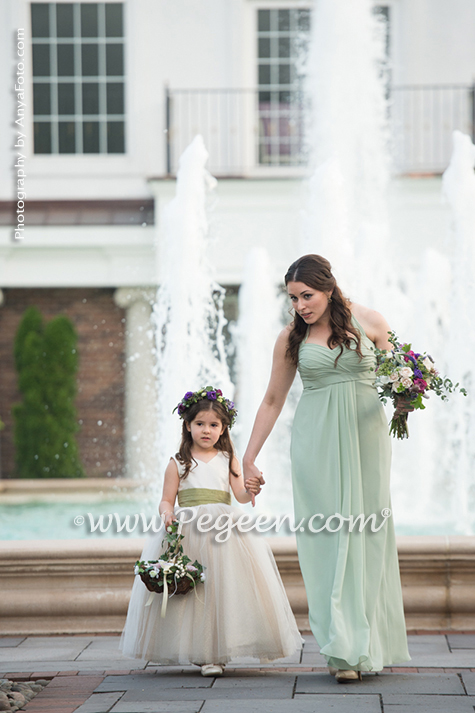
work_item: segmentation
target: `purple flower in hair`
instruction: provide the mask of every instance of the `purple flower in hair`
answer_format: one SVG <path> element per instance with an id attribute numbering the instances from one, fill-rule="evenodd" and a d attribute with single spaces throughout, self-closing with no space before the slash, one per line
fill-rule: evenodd
<path id="1" fill-rule="evenodd" d="M 193 392 L 187 392 L 184 397 L 184 399 L 185 401 L 192 397 L 193 396 Z"/>
<path id="2" fill-rule="evenodd" d="M 216 391 L 208 391 L 207 394 L 207 398 L 210 400 L 216 400 L 217 396 Z"/>
<path id="3" fill-rule="evenodd" d="M 183 414 L 186 409 L 186 407 L 182 404 L 180 403 L 178 406 L 178 413 L 179 415 Z"/>

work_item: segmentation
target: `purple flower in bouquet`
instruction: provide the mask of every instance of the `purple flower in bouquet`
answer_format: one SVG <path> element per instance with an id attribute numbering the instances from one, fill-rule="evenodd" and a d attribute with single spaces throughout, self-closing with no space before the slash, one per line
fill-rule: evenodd
<path id="1" fill-rule="evenodd" d="M 414 385 L 419 392 L 422 393 L 428 388 L 428 384 L 425 380 L 421 378 L 418 378 L 414 380 Z"/>
<path id="2" fill-rule="evenodd" d="M 417 368 L 415 368 L 414 371 L 414 377 L 418 379 L 422 379 L 423 377 L 423 375 L 421 371 Z"/>

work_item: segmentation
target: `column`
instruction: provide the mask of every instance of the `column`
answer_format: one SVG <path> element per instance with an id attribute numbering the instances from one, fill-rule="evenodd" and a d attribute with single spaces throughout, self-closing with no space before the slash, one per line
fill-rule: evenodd
<path id="1" fill-rule="evenodd" d="M 155 377 L 155 348 L 154 333 L 151 320 L 152 306 L 155 298 L 156 288 L 150 287 L 121 287 L 114 292 L 114 300 L 116 305 L 126 310 L 125 413 L 125 437 L 126 471 L 127 477 L 151 479 L 157 477 L 158 466 L 156 436 L 157 422 L 156 408 L 157 396 Z"/>

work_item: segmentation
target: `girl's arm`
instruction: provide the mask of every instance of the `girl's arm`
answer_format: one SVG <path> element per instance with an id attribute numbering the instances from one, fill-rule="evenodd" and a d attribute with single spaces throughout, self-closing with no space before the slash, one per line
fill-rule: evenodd
<path id="1" fill-rule="evenodd" d="M 231 473 L 229 473 L 229 481 L 235 497 L 237 501 L 243 504 L 250 502 L 261 490 L 259 481 L 253 478 L 250 482 L 247 483 L 247 490 L 244 482 L 239 463 L 235 456 L 232 463 L 232 469 L 238 474 L 238 478 Z"/>
<path id="2" fill-rule="evenodd" d="M 289 359 L 286 354 L 288 342 L 288 337 L 291 327 L 287 326 L 279 335 L 274 348 L 272 369 L 268 387 L 262 402 L 257 413 L 250 439 L 243 460 L 244 481 L 247 485 L 247 480 L 252 477 L 258 479 L 261 484 L 265 482 L 259 470 L 254 462 L 263 445 L 271 432 L 282 409 L 296 373 L 296 367 Z"/>
<path id="3" fill-rule="evenodd" d="M 174 514 L 174 506 L 178 490 L 179 482 L 179 478 L 178 469 L 175 461 L 171 458 L 165 471 L 163 488 L 162 499 L 159 505 L 159 513 L 163 520 L 166 529 L 173 521 L 177 519 Z"/>

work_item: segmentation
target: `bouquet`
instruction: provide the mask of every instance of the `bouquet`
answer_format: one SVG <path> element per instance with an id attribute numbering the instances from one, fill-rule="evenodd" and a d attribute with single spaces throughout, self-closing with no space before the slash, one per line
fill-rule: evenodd
<path id="1" fill-rule="evenodd" d="M 167 542 L 167 548 L 158 560 L 140 561 L 135 562 L 134 574 L 140 576 L 148 590 L 152 593 L 164 593 L 162 604 L 161 617 L 165 616 L 170 587 L 172 591 L 170 595 L 187 593 L 199 583 L 205 581 L 204 567 L 196 560 L 192 563 L 190 558 L 185 555 L 181 543 L 184 538 L 180 531 L 182 527 L 175 521 L 167 529 L 167 533 L 162 543 Z M 147 605 L 152 601 L 150 596 Z"/>
<path id="2" fill-rule="evenodd" d="M 444 400 L 448 399 L 447 393 L 452 393 L 459 387 L 459 383 L 454 385 L 449 378 L 440 376 L 431 357 L 425 353 L 415 353 L 411 348 L 411 344 L 399 344 L 395 332 L 390 332 L 388 340 L 394 347 L 391 351 L 375 349 L 377 363 L 375 385 L 378 390 L 378 395 L 383 403 L 387 403 L 387 399 L 391 398 L 395 407 L 395 412 L 390 423 L 389 433 L 400 440 L 409 437 L 407 422 L 409 412 L 416 409 L 425 409 L 423 399 L 429 398 L 426 391 L 433 391 Z M 459 388 L 460 392 L 466 396 L 468 392 L 463 388 Z"/>

